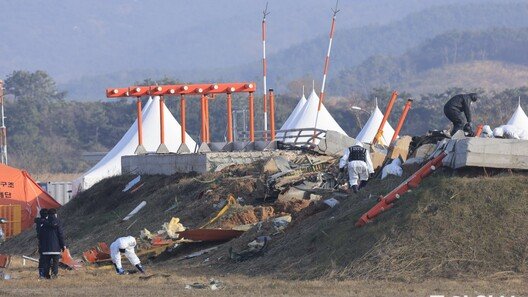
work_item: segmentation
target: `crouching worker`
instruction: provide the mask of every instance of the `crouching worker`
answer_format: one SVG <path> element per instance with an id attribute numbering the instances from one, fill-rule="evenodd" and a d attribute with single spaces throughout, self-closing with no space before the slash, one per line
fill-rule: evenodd
<path id="1" fill-rule="evenodd" d="M 472 93 L 468 94 L 460 94 L 453 97 L 444 105 L 444 113 L 449 120 L 453 123 L 453 128 L 451 131 L 451 136 L 453 136 L 457 131 L 462 130 L 472 136 L 474 135 L 472 127 L 472 112 L 471 107 L 472 103 L 476 102 L 478 98 L 476 93 Z"/>
<path id="2" fill-rule="evenodd" d="M 356 193 L 362 188 L 366 186 L 370 174 L 374 173 L 373 166 L 369 151 L 360 143 L 359 143 L 346 149 L 339 163 L 339 167 L 341 172 L 345 172 L 345 166 L 347 166 L 349 178 L 349 187 Z"/>
<path id="3" fill-rule="evenodd" d="M 125 237 L 121 237 L 114 241 L 110 246 L 110 253 L 111 259 L 115 267 L 117 274 L 121 275 L 126 274 L 122 266 L 121 257 L 121 253 L 124 253 L 129 262 L 133 265 L 138 269 L 140 273 L 144 273 L 145 271 L 138 258 L 135 252 L 136 240 L 133 236 L 129 236 Z"/>

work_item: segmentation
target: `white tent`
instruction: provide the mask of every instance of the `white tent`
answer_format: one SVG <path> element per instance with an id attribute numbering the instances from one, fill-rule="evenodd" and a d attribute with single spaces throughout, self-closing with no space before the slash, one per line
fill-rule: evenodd
<path id="1" fill-rule="evenodd" d="M 508 122 L 507 125 L 512 125 L 517 127 L 528 131 L 528 117 L 524 111 L 519 102 L 519 104 L 516 110 Z"/>
<path id="2" fill-rule="evenodd" d="M 303 107 L 292 121 L 288 128 L 289 129 L 313 129 L 316 124 L 316 119 L 318 116 L 316 129 L 327 130 L 332 130 L 344 135 L 348 135 L 346 133 L 335 120 L 323 104 L 318 114 L 319 98 L 313 89 L 312 92 Z M 297 142 L 308 142 L 313 135 L 313 131 L 307 131 L 302 133 Z M 290 139 L 285 141 L 293 142 L 295 139 Z"/>
<path id="3" fill-rule="evenodd" d="M 121 174 L 121 156 L 133 155 L 138 145 L 137 119 L 121 139 L 98 163 L 79 178 L 73 181 L 73 197 L 79 191 L 86 190 L 98 182 L 105 178 Z M 160 144 L 160 135 L 159 131 L 160 119 L 159 97 L 154 97 L 149 99 L 143 108 L 143 146 L 149 152 L 155 152 Z M 165 105 L 164 113 L 165 137 L 166 146 L 170 152 L 176 152 L 181 144 L 181 126 Z M 187 133 L 186 138 L 186 143 L 190 150 L 195 151 L 196 143 Z"/>
<path id="4" fill-rule="evenodd" d="M 289 130 L 292 123 L 295 119 L 306 103 L 307 101 L 304 94 L 303 94 L 301 98 L 289 116 L 280 129 L 281 130 Z M 277 133 L 277 138 L 283 137 L 284 133 Z"/>
<path id="5" fill-rule="evenodd" d="M 366 143 L 372 143 L 380 126 L 384 116 L 376 103 L 375 108 L 368 120 L 358 135 L 357 134 L 356 140 Z M 388 121 L 387 121 L 383 129 L 383 134 L 380 143 L 384 145 L 389 145 L 392 138 L 395 132 Z"/>

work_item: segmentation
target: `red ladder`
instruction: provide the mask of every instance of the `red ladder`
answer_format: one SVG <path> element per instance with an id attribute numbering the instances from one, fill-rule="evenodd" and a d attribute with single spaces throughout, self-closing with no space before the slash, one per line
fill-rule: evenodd
<path id="1" fill-rule="evenodd" d="M 430 175 L 433 171 L 442 166 L 442 161 L 447 154 L 443 151 L 442 153 L 427 163 L 406 180 L 392 191 L 384 197 L 380 198 L 380 201 L 373 207 L 369 211 L 362 215 L 360 219 L 354 224 L 358 227 L 363 227 L 366 223 L 371 222 L 373 218 L 377 216 L 381 213 L 393 207 L 393 203 L 409 190 L 415 188 L 417 188 L 423 179 Z"/>

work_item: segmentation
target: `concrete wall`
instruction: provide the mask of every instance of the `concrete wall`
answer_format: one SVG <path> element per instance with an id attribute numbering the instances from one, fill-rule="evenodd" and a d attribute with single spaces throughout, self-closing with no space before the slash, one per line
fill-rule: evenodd
<path id="1" fill-rule="evenodd" d="M 121 158 L 122 170 L 123 174 L 129 173 L 132 174 L 152 174 L 171 175 L 175 173 L 179 173 L 196 172 L 201 173 L 218 170 L 230 165 L 237 164 L 248 164 L 260 160 L 267 159 L 273 156 L 277 156 L 287 154 L 297 154 L 294 152 L 282 151 L 254 151 L 250 152 L 214 152 L 190 154 L 153 154 L 124 156 Z"/>
<path id="2" fill-rule="evenodd" d="M 448 155 L 444 160 L 444 165 L 455 169 L 467 166 L 512 169 L 517 169 L 528 170 L 528 140 L 505 139 L 485 138 L 467 138 L 458 140 L 450 140 L 447 146 Z"/>

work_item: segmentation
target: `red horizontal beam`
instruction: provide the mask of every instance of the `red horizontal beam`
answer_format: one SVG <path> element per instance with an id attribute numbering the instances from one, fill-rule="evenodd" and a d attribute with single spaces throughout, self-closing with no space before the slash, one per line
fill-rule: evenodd
<path id="1" fill-rule="evenodd" d="M 106 89 L 106 96 L 109 98 L 132 97 L 137 97 L 149 95 L 192 95 L 230 93 L 235 93 L 246 92 L 248 93 L 256 91 L 256 84 L 253 82 L 243 82 L 241 83 L 224 83 L 202 84 L 187 84 L 171 85 L 149 86 L 133 86 L 126 88 L 110 88 Z"/>

